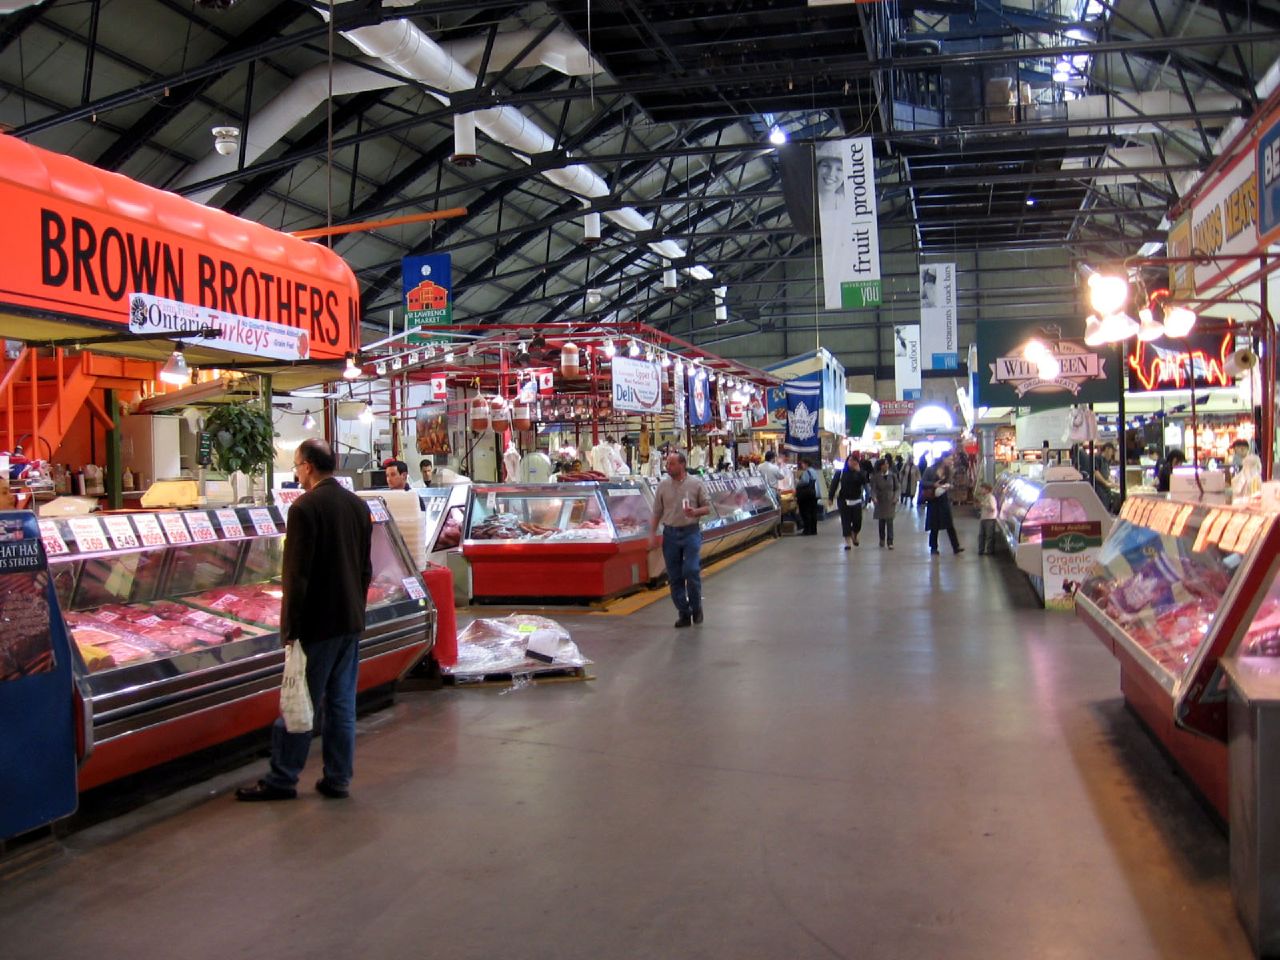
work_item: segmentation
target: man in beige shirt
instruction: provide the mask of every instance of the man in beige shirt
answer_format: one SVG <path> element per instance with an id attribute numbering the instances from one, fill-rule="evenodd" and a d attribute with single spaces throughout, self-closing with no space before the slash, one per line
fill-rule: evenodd
<path id="1" fill-rule="evenodd" d="M 710 513 L 710 505 L 704 484 L 701 480 L 688 474 L 686 458 L 683 453 L 673 452 L 667 455 L 666 466 L 668 476 L 659 483 L 655 496 L 650 533 L 650 546 L 658 543 L 657 531 L 660 522 L 663 526 L 662 546 L 672 599 L 679 613 L 675 628 L 684 628 L 703 621 L 700 564 L 701 536 L 699 518 Z"/>

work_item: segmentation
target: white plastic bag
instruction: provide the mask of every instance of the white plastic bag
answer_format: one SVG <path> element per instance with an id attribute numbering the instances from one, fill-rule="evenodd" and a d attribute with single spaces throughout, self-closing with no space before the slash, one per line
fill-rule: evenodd
<path id="1" fill-rule="evenodd" d="M 285 664 L 281 687 L 280 708 L 286 729 L 289 733 L 306 733 L 312 731 L 314 720 L 314 710 L 306 679 L 306 656 L 301 644 L 296 641 L 285 646 Z"/>

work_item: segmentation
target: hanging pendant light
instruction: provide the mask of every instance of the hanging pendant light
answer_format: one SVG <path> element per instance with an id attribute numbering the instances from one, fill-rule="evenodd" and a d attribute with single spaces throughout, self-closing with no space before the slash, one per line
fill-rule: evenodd
<path id="1" fill-rule="evenodd" d="M 1167 337 L 1180 338 L 1187 336 L 1196 324 L 1197 316 L 1195 312 L 1184 306 L 1179 305 L 1167 308 L 1165 312 L 1164 332 Z"/>
<path id="2" fill-rule="evenodd" d="M 1161 338 L 1165 332 L 1164 324 L 1155 319 L 1154 313 L 1148 308 L 1143 307 L 1139 312 L 1139 329 L 1137 334 L 1139 341 L 1148 342 Z"/>
<path id="3" fill-rule="evenodd" d="M 1090 315 L 1086 320 L 1084 339 L 1085 344 L 1092 347 L 1102 346 L 1106 341 L 1102 333 L 1102 320 L 1096 315 Z"/>
<path id="4" fill-rule="evenodd" d="M 162 382 L 180 386 L 187 384 L 190 380 L 190 370 L 182 349 L 178 348 L 171 354 L 158 376 Z"/>
<path id="5" fill-rule="evenodd" d="M 375 418 L 372 407 L 366 403 L 358 418 L 359 421 L 367 425 L 373 423 Z"/>
<path id="6" fill-rule="evenodd" d="M 350 380 L 359 379 L 362 375 L 362 368 L 356 364 L 354 356 L 349 355 L 346 359 L 346 365 L 343 371 L 343 378 Z"/>
<path id="7" fill-rule="evenodd" d="M 1102 332 L 1105 343 L 1118 343 L 1135 335 L 1139 332 L 1140 326 L 1137 320 L 1122 312 L 1108 314 L 1102 321 Z"/>
<path id="8" fill-rule="evenodd" d="M 316 426 L 316 421 L 311 412 L 309 410 L 305 412 L 301 425 L 303 430 L 313 430 Z"/>

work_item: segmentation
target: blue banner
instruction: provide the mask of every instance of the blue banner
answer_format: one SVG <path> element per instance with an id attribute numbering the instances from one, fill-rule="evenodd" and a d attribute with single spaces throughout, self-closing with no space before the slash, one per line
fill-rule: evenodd
<path id="1" fill-rule="evenodd" d="M 709 384 L 705 370 L 695 368 L 688 371 L 688 409 L 689 413 L 688 422 L 691 427 L 703 426 L 711 422 L 711 410 Z"/>
<path id="2" fill-rule="evenodd" d="M 406 257 L 402 259 L 403 292 L 407 324 L 412 327 L 447 325 L 453 322 L 451 278 L 451 258 L 448 253 Z M 410 342 L 421 343 L 430 342 L 432 337 L 415 335 L 409 338 Z"/>
<path id="3" fill-rule="evenodd" d="M 790 450 L 801 453 L 816 453 L 820 452 L 819 423 L 822 401 L 820 384 L 814 382 L 792 381 L 785 384 L 787 412 L 787 420 L 785 445 Z"/>

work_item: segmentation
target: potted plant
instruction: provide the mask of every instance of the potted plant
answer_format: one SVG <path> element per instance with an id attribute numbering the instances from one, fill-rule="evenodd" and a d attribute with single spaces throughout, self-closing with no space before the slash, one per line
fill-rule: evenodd
<path id="1" fill-rule="evenodd" d="M 236 487 L 232 475 L 238 472 L 250 478 L 251 483 L 275 457 L 274 440 L 276 435 L 269 413 L 260 402 L 222 404 L 214 408 L 205 419 L 205 429 L 212 437 L 212 457 L 215 468 L 225 473 Z"/>

